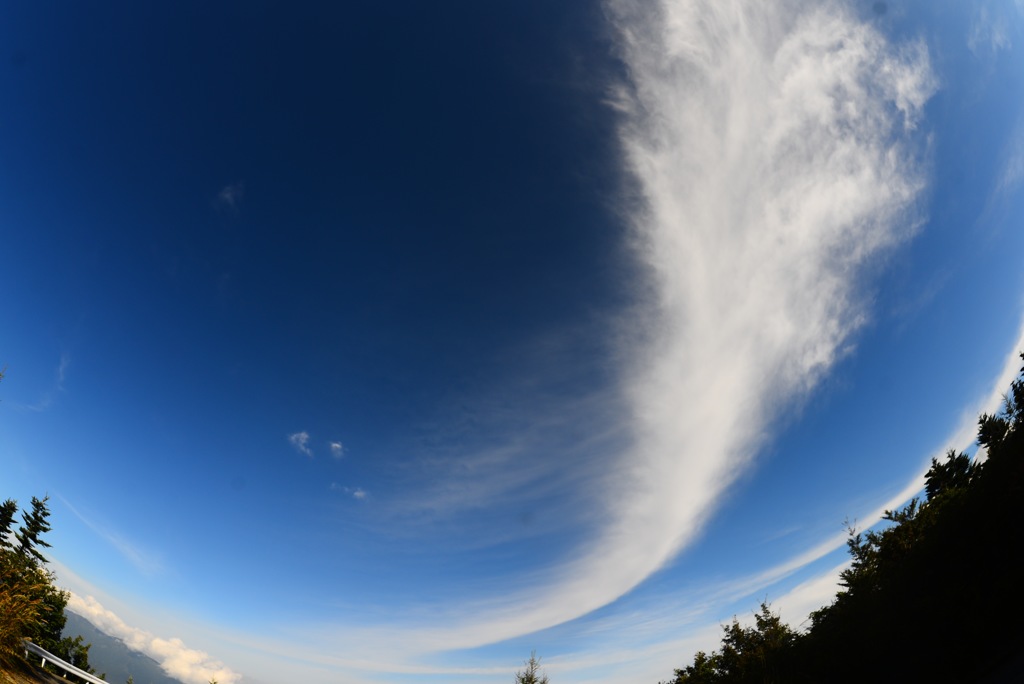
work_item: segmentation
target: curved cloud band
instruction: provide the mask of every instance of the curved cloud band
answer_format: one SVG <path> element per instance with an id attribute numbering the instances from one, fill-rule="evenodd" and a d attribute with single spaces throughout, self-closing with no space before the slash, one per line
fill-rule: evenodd
<path id="1" fill-rule="evenodd" d="M 356 630 L 333 636 L 363 656 L 384 644 L 401 644 L 402 654 L 380 654 L 387 663 L 413 654 L 473 647 L 536 631 L 582 616 L 621 597 L 665 565 L 694 538 L 724 492 L 754 456 L 776 413 L 804 396 L 843 353 L 864 317 L 864 264 L 912 235 L 919 222 L 916 201 L 925 184 L 914 129 L 936 85 L 923 42 L 895 44 L 843 4 L 812 2 L 751 3 L 738 0 L 664 0 L 654 3 L 608 0 L 628 80 L 613 90 L 611 102 L 620 113 L 620 145 L 637 193 L 625 209 L 633 227 L 635 254 L 649 276 L 640 311 L 622 377 L 631 445 L 605 467 L 604 487 L 592 497 L 600 525 L 566 560 L 533 579 L 533 586 L 429 615 L 419 624 Z"/>
<path id="2" fill-rule="evenodd" d="M 612 4 L 621 29 L 623 57 L 632 80 L 616 100 L 623 113 L 621 142 L 642 196 L 634 220 L 637 250 L 650 269 L 656 302 L 650 313 L 651 341 L 628 382 L 637 445 L 617 479 L 613 522 L 591 554 L 575 564 L 572 575 L 592 578 L 588 585 L 604 587 L 606 600 L 625 592 L 663 565 L 691 539 L 721 493 L 753 455 L 759 438 L 779 407 L 807 392 L 838 357 L 865 316 L 857 298 L 860 267 L 871 257 L 909 236 L 916 226 L 915 199 L 925 183 L 908 137 L 935 87 L 924 44 L 894 45 L 839 4 L 676 1 L 660 3 L 654 11 L 629 3 Z"/>
<path id="3" fill-rule="evenodd" d="M 694 536 L 724 490 L 745 467 L 778 408 L 803 396 L 833 363 L 866 316 L 859 302 L 858 281 L 864 262 L 912 235 L 917 223 L 914 202 L 925 184 L 911 138 L 923 106 L 936 88 L 923 43 L 895 45 L 839 3 L 752 3 L 735 0 L 665 0 L 656 4 L 612 1 L 609 8 L 620 37 L 619 46 L 630 80 L 615 92 L 613 103 L 621 112 L 620 143 L 639 192 L 631 212 L 638 258 L 648 267 L 651 306 L 643 315 L 642 343 L 625 378 L 635 446 L 611 469 L 602 501 L 610 502 L 604 527 L 577 557 L 562 567 L 544 590 L 519 598 L 462 632 L 462 645 L 479 644 L 542 628 L 582 615 L 623 595 L 670 561 Z"/>

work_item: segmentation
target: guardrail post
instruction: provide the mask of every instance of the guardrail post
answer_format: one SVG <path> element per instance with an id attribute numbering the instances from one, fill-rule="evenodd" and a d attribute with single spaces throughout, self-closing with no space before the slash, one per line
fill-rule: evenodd
<path id="1" fill-rule="evenodd" d="M 76 667 L 72 664 L 64 661 L 58 657 L 41 648 L 27 639 L 23 641 L 27 658 L 30 653 L 35 655 L 41 658 L 41 666 L 45 667 L 48 662 L 54 666 L 64 670 L 63 676 L 66 680 L 69 673 L 90 684 L 108 684 L 105 681 L 88 672 Z"/>

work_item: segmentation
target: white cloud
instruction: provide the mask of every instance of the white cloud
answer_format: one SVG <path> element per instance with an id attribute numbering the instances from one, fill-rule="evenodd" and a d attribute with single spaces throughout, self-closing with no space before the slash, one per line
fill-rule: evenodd
<path id="1" fill-rule="evenodd" d="M 1000 176 L 995 191 L 1005 193 L 1014 190 L 1024 181 L 1024 121 L 1020 121 L 1015 128 L 1014 132 L 1006 146 L 1006 152 Z"/>
<path id="2" fill-rule="evenodd" d="M 720 647 L 720 622 L 726 622 L 738 603 L 740 620 L 766 595 L 787 622 L 799 626 L 810 612 L 832 601 L 838 586 L 838 576 L 848 562 L 838 563 L 775 597 L 777 582 L 844 548 L 848 534 L 839 532 L 773 567 L 750 575 L 714 583 L 700 583 L 642 597 L 632 596 L 627 603 L 570 628 L 575 635 L 584 629 L 589 649 L 583 654 L 569 654 L 545 661 L 549 669 L 567 682 L 587 682 L 595 666 L 601 668 L 600 682 L 635 682 L 637 670 L 649 673 L 640 680 L 655 681 L 679 665 L 679 655 Z M 514 627 L 521 627 L 535 617 L 535 606 L 554 595 L 535 589 L 532 595 L 519 594 L 514 597 L 525 610 L 504 609 L 488 603 L 459 609 L 472 615 L 481 614 L 483 619 L 453 620 L 454 612 L 434 611 L 420 623 L 391 628 L 369 623 L 338 630 L 325 630 L 320 624 L 295 644 L 261 643 L 259 649 L 298 660 L 305 667 L 339 668 L 351 672 L 380 673 L 476 675 L 480 678 L 513 670 L 509 667 L 469 668 L 422 656 L 425 652 L 451 650 L 492 639 L 506 627 L 499 624 L 499 613 Z M 922 464 L 952 448 L 963 449 L 973 443 L 978 413 L 998 410 L 1004 392 L 1021 367 L 1016 351 L 1024 348 L 1024 320 L 988 392 L 964 408 L 963 419 L 939 446 L 922 459 Z M 877 524 L 885 509 L 895 509 L 923 490 L 923 468 L 897 493 L 857 516 L 864 526 Z M 549 632 L 537 639 L 558 643 L 559 632 Z M 332 488 L 350 493 L 354 490 L 334 484 Z"/>
<path id="3" fill-rule="evenodd" d="M 344 448 L 343 444 L 339 441 L 333 441 L 329 443 L 329 447 L 332 455 L 334 458 L 339 459 L 344 456 Z"/>
<path id="4" fill-rule="evenodd" d="M 926 473 L 932 458 L 941 459 L 950 450 L 963 451 L 976 442 L 978 416 L 984 413 L 995 413 L 1001 409 L 1007 389 L 1020 372 L 1020 350 L 1024 350 L 1024 319 L 1006 357 L 988 393 L 965 406 L 959 422 L 938 448 L 934 449 L 924 462 L 924 466 L 903 488 L 863 516 L 860 529 L 868 529 L 881 522 L 885 511 L 899 509 L 924 491 Z M 798 624 L 812 611 L 831 602 L 838 588 L 839 573 L 850 564 L 844 562 L 792 589 L 775 602 L 775 607 L 783 611 L 787 620 Z M 847 535 L 843 533 L 830 538 L 787 561 L 756 576 L 732 583 L 728 589 L 733 592 L 744 593 L 755 592 L 841 548 L 846 543 Z"/>
<path id="5" fill-rule="evenodd" d="M 64 384 L 67 373 L 71 363 L 70 357 L 66 352 L 62 352 L 58 365 L 54 372 L 54 382 L 51 388 L 45 391 L 37 401 L 31 404 L 13 403 L 18 408 L 35 412 L 41 412 L 46 411 L 53 406 L 56 400 L 56 396 L 66 391 Z M 5 367 L 0 367 L 0 371 L 5 370 Z"/>
<path id="6" fill-rule="evenodd" d="M 244 197 L 245 190 L 243 182 L 236 182 L 224 186 L 217 195 L 217 200 L 220 205 L 231 210 L 237 209 Z"/>
<path id="7" fill-rule="evenodd" d="M 299 431 L 288 436 L 288 440 L 298 452 L 312 458 L 314 454 L 312 450 L 308 445 L 311 436 L 306 431 Z"/>
<path id="8" fill-rule="evenodd" d="M 1008 8 L 1002 3 L 981 2 L 974 7 L 968 33 L 967 43 L 970 50 L 977 55 L 984 47 L 994 53 L 1012 47 L 1012 41 L 1010 37 L 1009 20 L 1007 16 Z"/>
<path id="9" fill-rule="evenodd" d="M 64 389 L 64 383 L 69 366 L 70 368 L 71 361 L 70 357 L 66 352 L 61 354 L 60 361 L 56 373 L 57 386 L 58 390 L 63 391 Z"/>
<path id="10" fill-rule="evenodd" d="M 369 493 L 360 487 L 356 487 L 354 488 L 340 485 L 337 483 L 332 482 L 329 488 L 333 491 L 337 491 L 350 496 L 357 500 L 364 500 L 368 498 Z"/>
<path id="11" fill-rule="evenodd" d="M 893 44 L 836 3 L 669 0 L 649 4 L 610 0 L 621 34 L 620 52 L 633 80 L 620 90 L 614 103 L 623 116 L 621 145 L 637 182 L 642 210 L 634 214 L 636 253 L 652 274 L 648 286 L 657 303 L 642 315 L 644 345 L 623 381 L 632 412 L 634 443 L 612 467 L 603 495 L 605 524 L 576 555 L 529 590 L 431 615 L 421 623 L 392 628 L 368 625 L 314 637 L 344 645 L 357 662 L 327 650 L 293 653 L 312 662 L 371 671 L 418 672 L 429 670 L 412 664 L 425 651 L 464 648 L 526 633 L 576 617 L 619 597 L 661 567 L 695 536 L 727 486 L 748 466 L 778 410 L 801 400 L 844 352 L 867 317 L 860 280 L 864 263 L 911 236 L 916 227 L 915 202 L 925 184 L 914 147 L 907 142 L 935 85 L 922 43 Z M 845 534 L 835 535 L 789 561 L 728 588 L 735 593 L 764 587 L 844 545 Z M 791 620 L 830 599 L 839 566 L 791 591 L 777 602 Z M 921 490 L 923 472 L 870 517 L 901 504 Z M 975 407 L 950 441 L 970 443 Z M 309 436 L 304 431 L 288 438 L 305 454 Z M 362 490 L 331 484 L 331 488 L 357 498 Z M 1000 392 L 1016 370 L 1008 365 L 999 382 Z M 465 503 L 465 492 L 441 492 Z"/>
<path id="12" fill-rule="evenodd" d="M 824 572 L 803 582 L 792 589 L 772 603 L 772 609 L 780 614 L 781 618 L 790 625 L 796 627 L 804 627 L 809 626 L 807 620 L 811 612 L 815 611 L 833 602 L 840 587 L 839 583 L 841 573 L 851 564 L 848 560 Z"/>
<path id="13" fill-rule="evenodd" d="M 622 55 L 632 79 L 616 102 L 623 116 L 620 142 L 642 196 L 634 215 L 636 252 L 651 273 L 650 290 L 656 302 L 644 315 L 647 344 L 625 382 L 633 413 L 634 448 L 613 468 L 606 493 L 608 524 L 580 557 L 568 564 L 539 609 L 517 626 L 527 629 L 587 612 L 627 592 L 667 562 L 695 536 L 725 488 L 746 468 L 779 409 L 804 397 L 841 354 L 866 316 L 857 286 L 861 267 L 871 258 L 910 236 L 916 228 L 915 201 L 925 182 L 907 139 L 936 85 L 922 43 L 891 44 L 869 24 L 859 22 L 839 4 L 711 2 L 691 1 L 610 4 L 620 26 Z"/>
<path id="14" fill-rule="evenodd" d="M 177 638 L 164 639 L 128 625 L 118 616 L 104 607 L 92 596 L 82 597 L 74 593 L 69 594 L 68 609 L 84 617 L 105 633 L 123 640 L 129 648 L 144 653 L 158 662 L 167 674 L 189 684 L 206 684 L 213 678 L 221 684 L 234 684 L 241 681 L 241 676 L 200 650 L 190 648 Z"/>
<path id="15" fill-rule="evenodd" d="M 922 42 L 894 44 L 838 3 L 751 3 L 740 0 L 665 0 L 649 3 L 608 0 L 620 34 L 619 50 L 631 80 L 618 90 L 614 104 L 622 116 L 620 143 L 640 196 L 630 206 L 637 257 L 650 275 L 643 298 L 653 304 L 634 318 L 641 325 L 625 355 L 635 360 L 622 374 L 632 442 L 604 467 L 605 479 L 588 503 L 597 507 L 591 534 L 560 564 L 530 575 L 530 587 L 434 613 L 406 631 L 361 629 L 357 639 L 400 644 L 408 652 L 465 648 L 528 633 L 570 620 L 616 600 L 666 564 L 695 537 L 728 486 L 749 466 L 778 412 L 802 400 L 849 346 L 852 336 L 867 318 L 862 267 L 913 234 L 920 220 L 916 206 L 925 178 L 913 140 L 923 107 L 937 86 Z M 775 579 L 843 544 L 840 536 L 759 579 Z"/>

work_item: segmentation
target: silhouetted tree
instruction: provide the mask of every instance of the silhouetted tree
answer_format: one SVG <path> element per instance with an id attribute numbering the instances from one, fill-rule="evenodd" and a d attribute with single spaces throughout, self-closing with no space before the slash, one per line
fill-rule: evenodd
<path id="1" fill-rule="evenodd" d="M 775 614 L 767 603 L 762 603 L 759 612 L 755 614 L 755 624 L 751 627 L 743 627 L 735 617 L 731 624 L 723 627 L 724 633 L 721 649 L 708 655 L 702 651 L 696 654 L 692 665 L 676 670 L 672 684 L 711 684 L 728 682 L 766 684 L 790 681 L 792 651 L 798 635 Z"/>
<path id="2" fill-rule="evenodd" d="M 946 453 L 947 460 L 943 463 L 934 458 L 931 462 L 931 466 L 926 476 L 926 492 L 928 500 L 933 500 L 944 492 L 962 489 L 968 487 L 979 469 L 967 454 L 963 453 L 957 454 L 953 449 Z"/>
<path id="3" fill-rule="evenodd" d="M 8 499 L 0 505 L 0 549 L 9 549 L 13 548 L 10 538 L 12 534 L 12 526 L 17 510 L 17 502 L 12 499 Z"/>
<path id="4" fill-rule="evenodd" d="M 540 658 L 536 657 L 536 651 L 532 651 L 529 660 L 524 662 L 524 669 L 516 672 L 515 677 L 515 684 L 548 684 L 548 677 L 540 670 Z"/>
<path id="5" fill-rule="evenodd" d="M 50 531 L 51 527 L 48 521 L 50 513 L 47 506 L 49 497 L 45 496 L 42 500 L 32 496 L 32 511 L 22 513 L 24 523 L 14 535 L 19 543 L 18 552 L 26 556 L 30 556 L 41 563 L 45 563 L 46 559 L 37 548 L 42 547 L 49 548 L 51 544 L 42 539 L 42 535 Z"/>
<path id="6" fill-rule="evenodd" d="M 690 665 L 676 672 L 675 684 L 715 682 L 831 682 L 978 681 L 988 678 L 1019 651 L 1024 639 L 1024 625 L 1014 617 L 1024 614 L 1024 566 L 1020 554 L 1024 525 L 1024 367 L 1009 389 L 1000 412 L 978 418 L 978 457 L 949 451 L 943 460 L 933 459 L 926 477 L 925 500 L 914 499 L 902 509 L 885 512 L 882 525 L 862 533 L 851 529 L 848 544 L 852 564 L 841 574 L 841 588 L 832 603 L 811 614 L 809 629 L 803 634 L 781 631 L 764 604 L 756 628 L 742 628 L 737 622 L 726 628 L 720 651 L 708 655 L 699 651 Z M 777 639 L 764 638 L 763 633 L 780 635 Z"/>

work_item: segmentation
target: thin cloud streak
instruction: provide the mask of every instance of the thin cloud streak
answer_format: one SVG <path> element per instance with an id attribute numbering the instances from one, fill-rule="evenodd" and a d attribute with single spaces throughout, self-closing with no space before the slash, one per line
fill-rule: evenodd
<path id="1" fill-rule="evenodd" d="M 941 460 L 949 450 L 962 451 L 976 444 L 978 417 L 983 413 L 995 413 L 1002 408 L 1007 390 L 1020 371 L 1021 366 L 1020 353 L 1024 348 L 1024 319 L 1005 360 L 988 393 L 964 408 L 960 421 L 941 446 L 928 457 L 922 469 L 896 494 L 867 514 L 860 529 L 868 529 L 881 522 L 885 512 L 898 509 L 923 492 L 925 484 L 925 476 L 933 458 Z M 812 611 L 832 601 L 838 588 L 838 575 L 849 563 L 843 563 L 823 575 L 807 581 L 795 588 L 779 599 L 790 615 L 800 615 L 802 620 Z M 746 581 L 733 585 L 733 589 L 747 594 L 764 588 L 839 549 L 846 544 L 847 535 L 843 533 L 829 538 L 805 552 Z"/>
<path id="2" fill-rule="evenodd" d="M 777 611 L 782 619 L 789 624 L 798 627 L 803 626 L 811 613 L 829 604 L 835 599 L 839 584 L 841 573 L 851 565 L 848 560 L 829 569 L 825 572 L 815 576 L 794 587 L 785 594 L 772 603 L 773 610 Z"/>
<path id="3" fill-rule="evenodd" d="M 978 5 L 974 8 L 967 39 L 968 48 L 977 56 L 984 48 L 993 53 L 997 53 L 1002 50 L 1009 50 L 1012 46 L 1011 32 L 1008 15 L 1009 9 L 1000 3 L 986 3 Z M 1021 7 L 1018 3 L 1018 12 Z"/>
<path id="4" fill-rule="evenodd" d="M 370 494 L 361 487 L 357 487 L 353 488 L 348 486 L 343 486 L 333 481 L 328 488 L 332 491 L 337 491 L 361 501 L 366 500 Z"/>
<path id="5" fill-rule="evenodd" d="M 1007 154 L 1000 177 L 996 187 L 996 192 L 1000 194 L 1006 194 L 1018 187 L 1024 179 L 1024 120 L 1018 122 L 1013 135 L 1007 146 Z"/>
<path id="6" fill-rule="evenodd" d="M 129 541 L 119 534 L 98 524 L 78 511 L 68 500 L 57 493 L 57 498 L 85 525 L 114 548 L 140 572 L 145 576 L 151 577 L 164 572 L 164 565 L 158 555 L 143 549 L 138 545 Z"/>
<path id="7" fill-rule="evenodd" d="M 862 524 L 858 529 L 868 529 L 882 521 L 885 512 L 898 509 L 923 492 L 925 484 L 925 477 L 933 458 L 941 460 L 949 450 L 963 451 L 976 443 L 978 417 L 983 413 L 995 413 L 1002 407 L 1006 391 L 1019 372 L 1021 365 L 1019 353 L 1024 349 L 1024 319 L 1009 352 L 988 393 L 964 408 L 960 421 L 939 447 L 926 458 L 920 471 L 900 490 L 862 518 Z M 749 594 L 769 586 L 845 546 L 848 536 L 846 532 L 832 536 L 788 560 L 751 577 L 730 583 L 728 591 L 737 595 Z M 815 609 L 830 601 L 838 587 L 834 581 L 830 592 L 817 591 L 823 601 L 810 609 Z M 810 600 L 809 590 L 800 595 L 804 603 Z M 837 577 L 844 564 L 831 572 Z M 823 579 L 818 577 L 817 590 L 821 590 Z"/>
<path id="8" fill-rule="evenodd" d="M 71 362 L 70 356 L 65 352 L 61 354 L 60 362 L 56 371 L 56 377 L 57 389 L 60 391 L 64 391 L 64 384 L 68 369 L 69 369 Z"/>
<path id="9" fill-rule="evenodd" d="M 62 352 L 60 358 L 59 363 L 54 372 L 54 380 L 52 388 L 44 392 L 38 401 L 32 404 L 26 404 L 14 403 L 15 407 L 34 412 L 43 412 L 49 410 L 54 404 L 58 396 L 66 391 L 64 383 L 71 363 L 71 359 L 68 353 Z M 1 366 L 0 370 L 4 370 Z"/>

